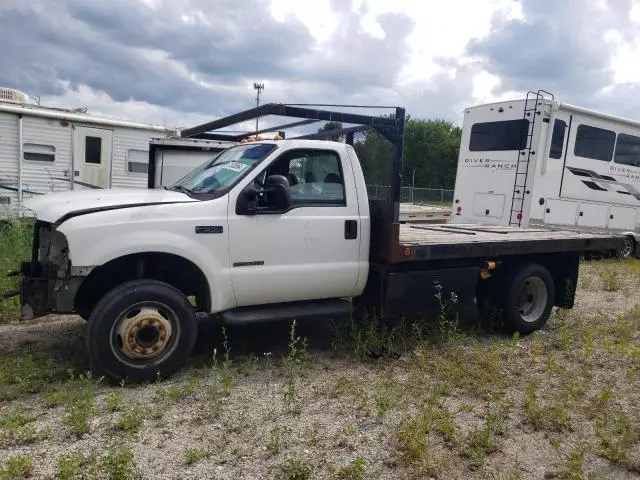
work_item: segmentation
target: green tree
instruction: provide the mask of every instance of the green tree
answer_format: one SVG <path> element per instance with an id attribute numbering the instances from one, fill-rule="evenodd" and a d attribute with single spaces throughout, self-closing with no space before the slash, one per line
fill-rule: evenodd
<path id="1" fill-rule="evenodd" d="M 343 128 L 342 123 L 337 121 L 327 121 L 323 126 L 318 129 L 318 133 L 323 132 L 335 130 Z"/>
<path id="2" fill-rule="evenodd" d="M 411 186 L 414 170 L 415 172 L 415 186 L 420 187 L 452 189 L 455 184 L 461 129 L 450 122 L 438 119 L 430 120 L 407 118 L 405 125 L 405 130 L 403 160 L 403 186 Z M 368 185 L 390 185 L 394 150 L 389 141 L 370 131 L 363 140 L 357 138 L 354 145 L 362 166 L 366 181 Z"/>

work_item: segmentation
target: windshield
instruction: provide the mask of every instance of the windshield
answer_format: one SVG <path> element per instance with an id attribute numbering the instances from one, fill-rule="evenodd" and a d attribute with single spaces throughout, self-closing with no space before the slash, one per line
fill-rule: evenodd
<path id="1" fill-rule="evenodd" d="M 233 147 L 223 151 L 194 170 L 173 185 L 171 189 L 183 190 L 192 193 L 200 193 L 209 194 L 226 189 L 232 186 L 272 152 L 276 148 L 276 144 L 252 144 Z"/>

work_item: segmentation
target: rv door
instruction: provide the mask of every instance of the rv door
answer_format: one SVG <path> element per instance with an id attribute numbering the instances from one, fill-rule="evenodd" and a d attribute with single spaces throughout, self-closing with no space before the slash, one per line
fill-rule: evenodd
<path id="1" fill-rule="evenodd" d="M 72 188 L 77 189 L 94 189 L 109 188 L 111 177 L 110 173 L 111 167 L 112 141 L 113 131 L 107 129 L 83 127 L 77 126 L 74 130 L 74 150 L 72 184 Z"/>

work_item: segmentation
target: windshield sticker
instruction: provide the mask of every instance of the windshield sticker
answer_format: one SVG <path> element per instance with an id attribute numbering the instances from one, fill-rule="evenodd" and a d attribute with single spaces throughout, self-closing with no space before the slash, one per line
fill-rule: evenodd
<path id="1" fill-rule="evenodd" d="M 243 171 L 243 170 L 248 166 L 244 164 L 239 162 L 229 162 L 223 166 L 224 169 L 233 171 L 237 173 L 239 173 Z"/>

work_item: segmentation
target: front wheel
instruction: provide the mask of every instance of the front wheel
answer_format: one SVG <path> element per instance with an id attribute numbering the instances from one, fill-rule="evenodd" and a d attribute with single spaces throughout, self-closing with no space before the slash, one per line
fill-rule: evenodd
<path id="1" fill-rule="evenodd" d="M 555 299 L 555 288 L 553 279 L 547 269 L 540 265 L 534 264 L 529 264 L 514 271 L 506 281 L 506 296 L 504 300 L 504 319 L 507 327 L 512 330 L 527 334 L 539 329 L 545 325 L 551 313 Z"/>
<path id="2" fill-rule="evenodd" d="M 169 284 L 153 280 L 134 280 L 118 286 L 107 293 L 97 304 L 89 317 L 87 335 L 87 347 L 95 367 L 109 377 L 116 380 L 127 379 L 135 381 L 146 381 L 167 377 L 183 366 L 194 346 L 197 333 L 197 325 L 194 310 L 182 293 Z"/>

